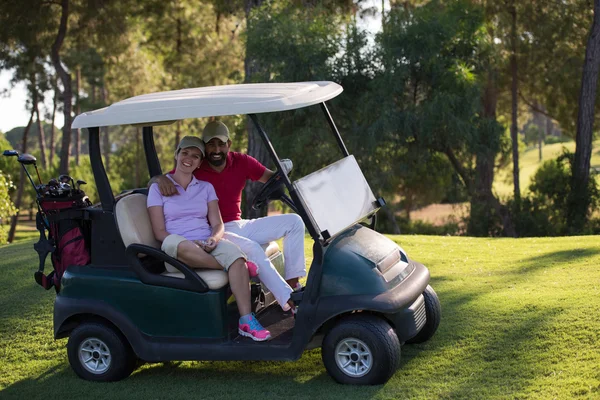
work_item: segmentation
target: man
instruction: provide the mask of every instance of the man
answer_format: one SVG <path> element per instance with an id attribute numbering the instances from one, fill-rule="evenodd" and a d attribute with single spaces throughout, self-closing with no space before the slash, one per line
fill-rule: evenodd
<path id="1" fill-rule="evenodd" d="M 285 214 L 249 220 L 241 219 L 241 200 L 242 192 L 248 179 L 265 183 L 274 173 L 252 157 L 238 152 L 230 152 L 231 142 L 227 126 L 218 120 L 207 124 L 203 131 L 202 138 L 205 144 L 206 157 L 194 174 L 197 179 L 211 183 L 216 191 L 224 224 L 226 238 L 238 245 L 248 258 L 258 265 L 259 271 L 275 270 L 260 245 L 283 237 L 285 265 L 285 279 L 288 285 L 295 290 L 301 289 L 298 279 L 306 274 L 304 248 L 304 225 L 301 218 L 295 214 Z M 156 180 L 163 195 L 172 195 L 178 193 L 170 180 L 165 177 L 160 177 Z M 269 287 L 269 283 L 265 279 L 276 279 L 271 276 L 261 276 L 261 280 Z"/>

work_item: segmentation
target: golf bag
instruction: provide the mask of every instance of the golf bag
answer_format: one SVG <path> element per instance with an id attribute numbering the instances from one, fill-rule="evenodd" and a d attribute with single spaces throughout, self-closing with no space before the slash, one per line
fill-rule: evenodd
<path id="1" fill-rule="evenodd" d="M 40 234 L 40 239 L 34 246 L 40 258 L 39 270 L 34 274 L 36 282 L 47 290 L 54 286 L 57 294 L 60 290 L 60 283 L 62 275 L 69 265 L 88 265 L 91 260 L 89 247 L 90 227 L 84 208 L 91 205 L 90 201 L 83 191 L 77 190 L 72 196 L 59 198 L 55 197 L 42 197 L 37 200 L 39 208 L 36 218 L 36 226 Z M 44 274 L 44 267 L 48 253 L 52 253 L 51 259 L 54 270 L 47 275 Z"/>

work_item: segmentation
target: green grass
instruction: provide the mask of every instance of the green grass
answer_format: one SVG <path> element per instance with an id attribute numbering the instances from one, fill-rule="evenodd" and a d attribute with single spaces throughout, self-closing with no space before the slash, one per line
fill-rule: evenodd
<path id="1" fill-rule="evenodd" d="M 600 398 L 600 236 L 558 238 L 502 239 L 456 237 L 394 236 L 395 240 L 413 257 L 428 266 L 443 309 L 442 322 L 436 335 L 428 343 L 403 347 L 401 367 L 386 385 L 373 387 L 353 387 L 338 385 L 329 378 L 322 364 L 319 350 L 307 351 L 298 362 L 191 362 L 144 365 L 125 381 L 108 384 L 91 383 L 78 379 L 68 366 L 65 347 L 66 339 L 54 341 L 52 334 L 52 306 L 55 295 L 38 287 L 32 280 L 36 257 L 31 242 L 0 247 L 0 271 L 4 280 L 0 288 L 0 399 L 79 399 L 83 398 L 160 399 L 270 399 L 281 398 L 344 399 L 545 399 Z M 307 255 L 311 246 L 307 240 Z"/>
<path id="2" fill-rule="evenodd" d="M 519 157 L 519 179 L 521 191 L 524 194 L 529 186 L 531 178 L 544 161 L 554 159 L 562 153 L 563 147 L 574 153 L 575 149 L 575 142 L 557 143 L 543 146 L 542 151 L 543 159 L 541 163 L 539 160 L 538 148 L 531 148 L 521 153 Z M 512 173 L 513 167 L 511 161 L 509 165 L 504 168 L 497 175 L 494 182 L 494 190 L 501 198 L 512 197 L 513 193 L 513 182 Z M 600 140 L 593 142 L 593 146 L 591 162 L 592 167 L 600 168 Z"/>

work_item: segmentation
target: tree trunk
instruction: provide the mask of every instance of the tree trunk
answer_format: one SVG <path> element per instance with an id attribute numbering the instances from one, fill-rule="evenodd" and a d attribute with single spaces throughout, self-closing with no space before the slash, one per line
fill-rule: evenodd
<path id="1" fill-rule="evenodd" d="M 75 110 L 76 115 L 80 115 L 80 96 L 79 91 L 80 93 L 81 75 L 81 68 L 78 66 L 76 70 L 75 91 L 75 100 L 76 112 Z M 81 129 L 75 129 L 75 140 L 74 147 L 75 159 L 76 165 L 79 165 L 81 147 L 80 142 L 81 144 Z"/>
<path id="2" fill-rule="evenodd" d="M 136 130 L 135 155 L 136 153 L 135 160 L 135 188 L 139 188 L 141 184 L 141 173 L 140 161 L 142 157 L 140 150 L 141 144 L 140 146 L 141 138 L 141 128 L 137 127 Z"/>
<path id="3" fill-rule="evenodd" d="M 37 99 L 37 92 L 34 95 L 33 105 L 37 120 L 38 132 L 39 143 L 41 156 L 41 166 L 45 169 L 47 165 L 46 158 L 46 145 L 44 129 L 43 127 L 41 117 L 40 119 L 39 107 Z"/>
<path id="4" fill-rule="evenodd" d="M 519 161 L 519 154 L 518 150 L 519 146 L 518 139 L 518 97 L 518 78 L 517 74 L 518 70 L 517 59 L 517 30 L 516 26 L 517 22 L 517 14 L 514 0 L 513 0 L 509 11 L 512 17 L 511 24 L 511 55 L 510 59 L 511 77 L 512 112 L 511 115 L 511 136 L 512 146 L 513 166 L 514 198 L 518 205 L 520 201 Z"/>
<path id="5" fill-rule="evenodd" d="M 178 146 L 181 139 L 181 120 L 178 120 L 176 123 L 176 131 L 174 147 L 176 148 Z"/>
<path id="6" fill-rule="evenodd" d="M 248 141 L 248 154 L 256 159 L 264 165 L 268 163 L 268 153 L 252 121 L 248 117 L 247 121 Z M 261 189 L 262 184 L 255 182 L 250 182 L 245 189 L 245 218 L 257 218 L 266 215 L 267 209 L 265 206 L 260 210 L 253 210 L 251 206 L 252 201 Z M 260 74 L 259 65 L 259 61 L 250 54 L 246 53 L 245 62 L 245 82 L 252 82 L 255 75 Z M 253 8 L 259 7 L 264 0 L 244 0 L 245 12 L 248 27 L 249 22 L 249 16 Z"/>
<path id="7" fill-rule="evenodd" d="M 67 33 L 67 27 L 69 12 L 69 0 L 60 0 L 61 10 L 61 15 L 59 28 L 54 42 L 51 49 L 51 57 L 52 63 L 63 85 L 64 117 L 64 121 L 62 143 L 59 171 L 62 174 L 68 174 L 69 170 L 69 153 L 71 137 L 72 109 L 72 96 L 71 77 L 67 71 L 63 68 L 60 56 L 60 50 Z"/>
<path id="8" fill-rule="evenodd" d="M 58 88 L 55 81 L 54 86 L 53 111 L 52 112 L 51 128 L 49 148 L 50 154 L 49 159 L 49 163 L 52 167 L 55 151 L 55 120 L 58 100 L 59 94 Z"/>
<path id="9" fill-rule="evenodd" d="M 19 210 L 16 215 L 12 216 L 8 236 L 8 242 L 12 243 L 14 240 L 18 218 L 20 212 L 20 208 L 22 200 L 23 191 L 26 184 L 26 177 L 25 172 L 23 168 L 21 168 L 20 175 L 19 185 L 15 202 L 15 207 Z M 35 112 L 34 108 L 31 113 L 29 121 L 25 129 L 23 134 L 21 152 L 22 154 L 27 152 L 27 142 L 29 131 L 30 130 Z"/>
<path id="10" fill-rule="evenodd" d="M 388 206 L 384 206 L 380 211 L 383 211 L 390 222 L 391 223 L 392 231 L 393 234 L 401 234 L 401 230 L 397 222 L 394 211 Z"/>
<path id="11" fill-rule="evenodd" d="M 102 138 L 103 148 L 103 152 L 105 159 L 105 169 L 107 173 L 110 171 L 110 153 L 111 149 L 109 131 L 108 127 L 100 127 L 100 133 Z M 107 99 L 108 95 L 106 85 L 104 81 L 101 91 L 101 95 L 102 105 L 105 106 L 107 105 Z"/>
<path id="12" fill-rule="evenodd" d="M 464 181 L 469 179 L 469 183 L 465 185 L 470 195 L 470 216 L 469 220 L 468 233 L 475 236 L 488 236 L 494 229 L 493 209 L 502 222 L 504 234 L 508 236 L 517 237 L 509 211 L 493 194 L 492 187 L 494 176 L 494 165 L 496 153 L 492 151 L 485 151 L 476 154 L 475 179 L 466 176 L 464 171 L 457 170 Z M 496 121 L 497 91 L 494 71 L 489 71 L 483 98 L 483 117 Z M 454 166 L 457 163 L 450 158 Z M 489 146 L 481 146 L 485 148 L 489 148 Z"/>
<path id="13" fill-rule="evenodd" d="M 576 148 L 572 176 L 572 186 L 569 200 L 568 219 L 568 224 L 572 233 L 582 233 L 587 221 L 590 202 L 589 184 L 590 174 L 590 163 L 592 147 L 594 114 L 600 65 L 600 0 L 594 0 L 594 18 L 587 44 L 580 91 L 576 138 Z"/>

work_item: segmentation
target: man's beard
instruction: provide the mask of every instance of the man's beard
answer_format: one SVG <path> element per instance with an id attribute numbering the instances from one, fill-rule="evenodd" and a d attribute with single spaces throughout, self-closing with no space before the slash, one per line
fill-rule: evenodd
<path id="1" fill-rule="evenodd" d="M 210 153 L 207 158 L 208 162 L 212 165 L 216 167 L 222 166 L 224 162 L 225 164 L 226 159 L 226 157 L 225 153 L 221 152 L 217 153 Z M 214 155 L 219 155 L 222 157 L 221 158 L 217 160 L 213 160 L 212 157 Z"/>

